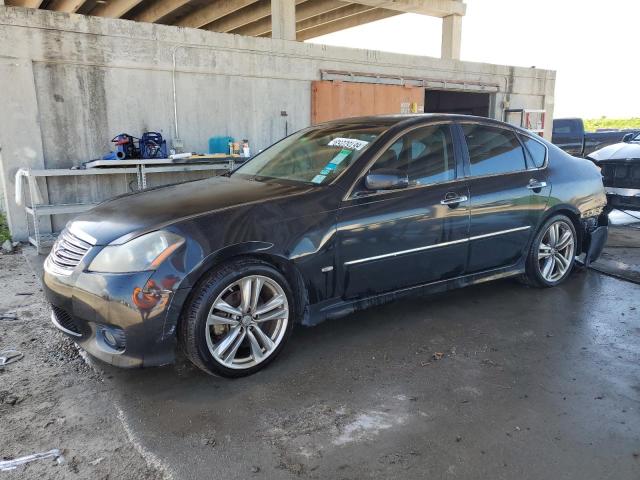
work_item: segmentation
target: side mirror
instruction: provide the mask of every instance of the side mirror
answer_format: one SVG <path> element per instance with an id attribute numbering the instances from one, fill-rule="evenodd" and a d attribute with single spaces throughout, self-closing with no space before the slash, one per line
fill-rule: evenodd
<path id="1" fill-rule="evenodd" d="M 628 133 L 623 136 L 622 140 L 624 143 L 628 143 L 632 141 L 630 140 L 633 140 L 635 134 L 633 133 Z"/>
<path id="2" fill-rule="evenodd" d="M 387 190 L 400 189 L 408 187 L 409 183 L 407 175 L 399 170 L 393 169 L 379 169 L 370 171 L 365 178 L 365 185 L 368 190 Z"/>

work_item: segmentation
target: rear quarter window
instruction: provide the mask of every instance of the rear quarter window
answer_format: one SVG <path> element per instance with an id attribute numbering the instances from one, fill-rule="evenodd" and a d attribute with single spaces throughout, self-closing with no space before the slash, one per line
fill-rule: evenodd
<path id="1" fill-rule="evenodd" d="M 522 141 L 525 146 L 531 164 L 530 167 L 533 168 L 540 168 L 544 166 L 546 158 L 547 152 L 546 146 L 540 142 L 530 137 L 521 135 L 520 137 Z"/>
<path id="2" fill-rule="evenodd" d="M 469 153 L 470 171 L 472 176 L 479 176 L 500 174 L 525 170 L 526 166 L 524 151 L 520 142 L 514 133 L 506 129 L 474 124 L 462 125 Z"/>

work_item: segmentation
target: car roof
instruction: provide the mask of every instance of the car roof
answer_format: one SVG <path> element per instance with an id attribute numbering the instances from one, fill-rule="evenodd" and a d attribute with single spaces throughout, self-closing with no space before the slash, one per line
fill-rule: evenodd
<path id="1" fill-rule="evenodd" d="M 339 119 L 321 123 L 315 126 L 330 126 L 362 124 L 386 126 L 390 127 L 395 126 L 409 126 L 413 124 L 426 123 L 433 121 L 468 121 L 479 122 L 501 126 L 506 126 L 525 132 L 527 131 L 518 127 L 501 121 L 486 117 L 456 114 L 428 113 L 423 114 L 405 114 L 383 115 L 354 117 Z"/>

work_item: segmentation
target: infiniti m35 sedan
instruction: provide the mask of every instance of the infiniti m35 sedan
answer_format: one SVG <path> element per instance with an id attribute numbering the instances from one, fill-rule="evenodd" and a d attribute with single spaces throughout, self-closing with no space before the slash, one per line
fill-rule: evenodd
<path id="1" fill-rule="evenodd" d="M 554 287 L 567 279 L 577 258 L 587 264 L 599 256 L 607 236 L 606 198 L 599 170 L 592 162 L 571 156 L 532 133 L 491 119 L 453 115 L 416 115 L 355 118 L 324 123 L 290 135 L 225 176 L 157 188 L 108 200 L 70 222 L 57 240 L 45 264 L 44 282 L 54 324 L 93 356 L 117 366 L 130 367 L 170 364 L 179 346 L 201 370 L 233 378 L 257 372 L 275 358 L 289 339 L 295 323 L 310 325 L 409 294 L 434 292 L 514 275 L 534 287 Z"/>

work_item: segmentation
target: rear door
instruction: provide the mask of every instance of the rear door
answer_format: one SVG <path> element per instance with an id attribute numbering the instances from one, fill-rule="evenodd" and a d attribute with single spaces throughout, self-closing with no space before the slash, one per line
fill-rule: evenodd
<path id="1" fill-rule="evenodd" d="M 469 222 L 468 191 L 463 175 L 461 155 L 454 146 L 452 130 L 449 123 L 411 128 L 391 141 L 362 176 L 340 209 L 338 216 L 338 253 L 344 296 L 348 298 L 368 296 L 462 275 L 466 266 Z M 364 177 L 369 170 L 390 169 L 406 173 L 410 183 L 407 188 L 387 191 L 368 191 L 364 186 Z"/>
<path id="2" fill-rule="evenodd" d="M 516 264 L 523 256 L 545 209 L 551 189 L 545 168 L 546 146 L 531 137 L 525 136 L 521 138 L 509 128 L 479 123 L 462 123 L 460 127 L 466 143 L 465 168 L 470 196 L 470 229 L 468 274 Z M 530 150 L 534 150 L 540 167 L 535 166 Z M 525 141 L 532 142 L 529 147 L 525 146 Z M 540 164 L 541 151 L 543 156 Z"/>

